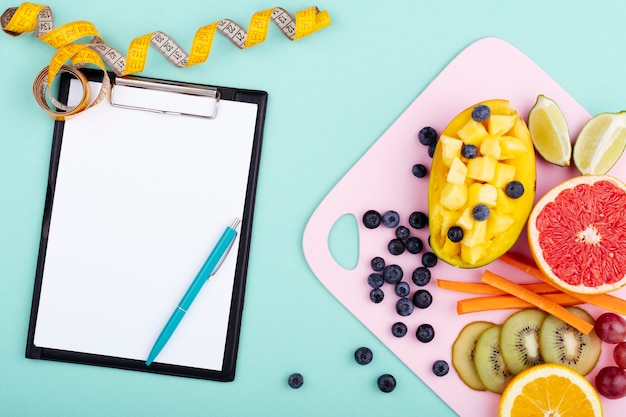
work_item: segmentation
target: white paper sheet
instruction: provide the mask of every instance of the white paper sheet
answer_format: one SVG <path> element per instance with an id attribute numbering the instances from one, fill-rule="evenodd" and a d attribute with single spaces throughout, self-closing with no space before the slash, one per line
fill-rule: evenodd
<path id="1" fill-rule="evenodd" d="M 237 217 L 242 219 L 258 105 L 224 100 L 219 103 L 219 116 L 212 120 L 186 116 L 163 115 L 143 111 L 114 108 L 106 101 L 65 123 L 34 341 L 36 346 L 134 359 L 145 360 L 161 330 L 224 230 Z M 238 237 L 231 252 L 217 274 L 207 282 L 174 334 L 155 361 L 221 371 L 239 241 Z M 155 99 L 167 100 L 170 93 L 163 93 Z M 80 88 L 73 84 L 72 92 L 80 95 Z"/>

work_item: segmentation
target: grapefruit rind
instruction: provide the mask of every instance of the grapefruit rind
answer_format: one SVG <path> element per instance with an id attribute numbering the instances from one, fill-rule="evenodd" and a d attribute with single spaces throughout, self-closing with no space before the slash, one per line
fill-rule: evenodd
<path id="1" fill-rule="evenodd" d="M 620 221 L 626 214 L 626 186 L 620 179 L 607 175 L 583 175 L 564 181 L 546 193 L 536 204 L 529 217 L 527 230 L 530 249 L 537 265 L 552 284 L 567 292 L 582 294 L 599 294 L 614 291 L 626 285 L 626 264 L 620 260 L 626 259 L 626 249 L 621 241 L 626 234 L 626 221 Z M 542 212 L 564 192 L 582 185 L 591 186 L 595 196 L 599 190 L 596 185 L 604 180 L 612 185 L 621 193 L 624 204 L 620 204 L 610 213 L 598 212 L 596 207 L 588 207 L 592 203 L 583 200 L 575 202 L 578 206 L 569 209 L 556 211 L 561 218 L 553 220 L 556 226 L 559 220 L 569 228 L 556 236 L 553 232 L 550 240 L 546 240 L 546 234 L 551 232 L 544 230 L 538 230 L 537 222 Z M 572 255 L 581 253 L 582 249 L 576 250 L 576 245 L 606 245 L 603 256 L 579 259 Z M 589 273 L 596 277 L 605 280 L 601 283 L 580 282 L 570 283 L 565 280 L 575 281 L 581 279 Z M 560 249 L 562 256 L 552 257 L 552 263 L 544 254 L 544 250 Z M 609 268 L 600 269 L 600 265 L 610 266 L 615 275 L 606 283 Z M 608 246 L 612 242 L 605 237 L 608 232 L 616 235 L 615 244 Z M 586 227 L 582 226 L 583 214 L 595 220 L 587 222 Z M 554 271 L 568 271 L 567 278 Z M 566 217 L 568 213 L 576 213 L 576 217 Z M 607 225 L 607 220 L 612 220 L 613 228 Z M 571 225 L 580 223 L 578 229 Z M 557 258 L 561 265 L 554 264 Z M 605 234 L 604 241 L 601 232 Z M 615 215 L 619 220 L 615 222 Z"/>

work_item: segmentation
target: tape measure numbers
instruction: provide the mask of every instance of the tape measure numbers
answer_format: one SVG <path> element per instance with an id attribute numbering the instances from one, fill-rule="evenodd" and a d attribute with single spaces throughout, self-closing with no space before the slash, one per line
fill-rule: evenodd
<path id="1" fill-rule="evenodd" d="M 245 49 L 264 42 L 272 21 L 290 41 L 298 40 L 331 25 L 330 15 L 314 6 L 296 13 L 294 17 L 283 8 L 277 7 L 257 12 L 252 16 L 247 30 L 231 19 L 224 19 L 199 28 L 194 35 L 189 53 L 167 34 L 159 30 L 140 36 L 131 41 L 126 55 L 104 42 L 95 25 L 87 21 L 74 21 L 55 28 L 53 15 L 49 6 L 23 2 L 19 7 L 8 8 L 0 17 L 0 24 L 4 32 L 14 38 L 35 31 L 35 37 L 57 49 L 49 65 L 40 71 L 33 84 L 33 93 L 37 102 L 47 114 L 57 120 L 64 120 L 98 104 L 108 95 L 111 83 L 106 70 L 106 66 L 120 77 L 144 71 L 150 45 L 154 48 L 169 62 L 176 67 L 183 68 L 203 63 L 208 59 L 215 34 L 220 33 L 239 49 Z M 69 73 L 81 82 L 83 94 L 81 102 L 73 106 L 66 106 L 54 98 L 50 90 L 51 81 L 61 73 Z M 91 64 L 103 69 L 104 77 L 100 91 L 92 101 L 88 82 L 78 69 Z M 89 38 L 86 43 L 76 42 L 84 38 Z"/>

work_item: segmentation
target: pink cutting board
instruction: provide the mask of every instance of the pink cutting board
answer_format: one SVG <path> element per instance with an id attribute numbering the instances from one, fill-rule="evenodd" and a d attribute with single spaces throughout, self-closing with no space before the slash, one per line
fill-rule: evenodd
<path id="1" fill-rule="evenodd" d="M 471 321 L 484 320 L 501 323 L 512 311 L 474 313 L 461 316 L 456 315 L 456 300 L 471 296 L 438 289 L 435 278 L 479 281 L 484 268 L 469 270 L 454 268 L 440 261 L 432 270 L 432 281 L 425 287 L 433 294 L 434 302 L 425 310 L 416 309 L 409 317 L 400 317 L 395 311 L 396 296 L 388 283 L 385 287 L 385 299 L 379 305 L 370 302 L 367 276 L 371 273 L 370 260 L 375 256 L 382 256 L 388 264 L 394 263 L 403 267 L 405 280 L 415 290 L 411 277 L 412 270 L 421 265 L 421 256 L 406 252 L 398 256 L 391 256 L 387 250 L 387 242 L 394 237 L 394 230 L 382 226 L 374 230 L 366 229 L 361 222 L 362 214 L 370 208 L 383 212 L 395 209 L 401 216 L 401 224 L 408 226 L 408 215 L 415 211 L 427 212 L 427 196 L 428 178 L 415 178 L 410 169 L 416 162 L 431 166 L 426 147 L 417 142 L 417 133 L 423 126 L 432 126 L 439 132 L 462 110 L 480 101 L 497 98 L 506 99 L 525 117 L 539 94 L 544 94 L 558 103 L 568 122 L 571 135 L 574 139 L 590 114 L 528 57 L 507 42 L 496 38 L 485 38 L 470 45 L 447 66 L 400 116 L 325 197 L 310 218 L 303 235 L 304 254 L 313 272 L 330 292 L 460 416 L 475 417 L 496 416 L 500 396 L 489 392 L 474 391 L 465 386 L 451 366 L 451 346 L 462 327 Z M 355 269 L 345 269 L 335 261 L 328 246 L 329 235 L 335 223 L 345 215 L 354 215 L 358 224 L 358 260 Z M 559 182 L 578 174 L 574 168 L 562 168 L 548 164 L 537 158 L 537 199 Z M 498 260 L 487 266 L 490 270 L 520 282 L 533 282 L 531 278 Z M 431 323 L 435 330 L 435 338 L 429 343 L 420 343 L 415 336 L 415 330 L 420 323 Z M 602 399 L 606 417 L 622 416 L 626 401 Z M 450 365 L 450 372 L 444 377 L 436 377 L 430 368 L 436 359 L 445 359 Z M 588 377 L 592 383 L 600 366 L 611 363 L 612 346 L 604 344 L 599 364 Z M 396 321 L 404 321 L 410 330 L 404 338 L 393 337 L 389 328 Z M 609 173 L 626 181 L 626 158 L 622 158 Z M 529 256 L 525 231 L 511 251 Z M 420 230 L 411 229 L 412 235 L 422 238 L 427 252 L 428 228 Z M 590 306 L 582 306 L 596 318 L 600 311 Z M 614 293 L 626 298 L 626 288 Z"/>

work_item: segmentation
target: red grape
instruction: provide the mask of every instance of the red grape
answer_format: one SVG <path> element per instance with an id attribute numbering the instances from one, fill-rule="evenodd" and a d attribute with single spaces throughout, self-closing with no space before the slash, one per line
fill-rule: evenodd
<path id="1" fill-rule="evenodd" d="M 626 371 L 616 366 L 608 366 L 601 369 L 595 379 L 596 389 L 601 395 L 609 399 L 618 399 L 626 396 Z"/>
<path id="2" fill-rule="evenodd" d="M 596 333 L 600 339 L 607 343 L 616 344 L 625 340 L 626 338 L 626 320 L 621 316 L 607 311 L 598 317 L 595 322 L 595 329 Z"/>
<path id="3" fill-rule="evenodd" d="M 626 369 L 626 342 L 619 342 L 615 347 L 613 353 L 613 355 L 616 365 L 623 369 Z"/>

